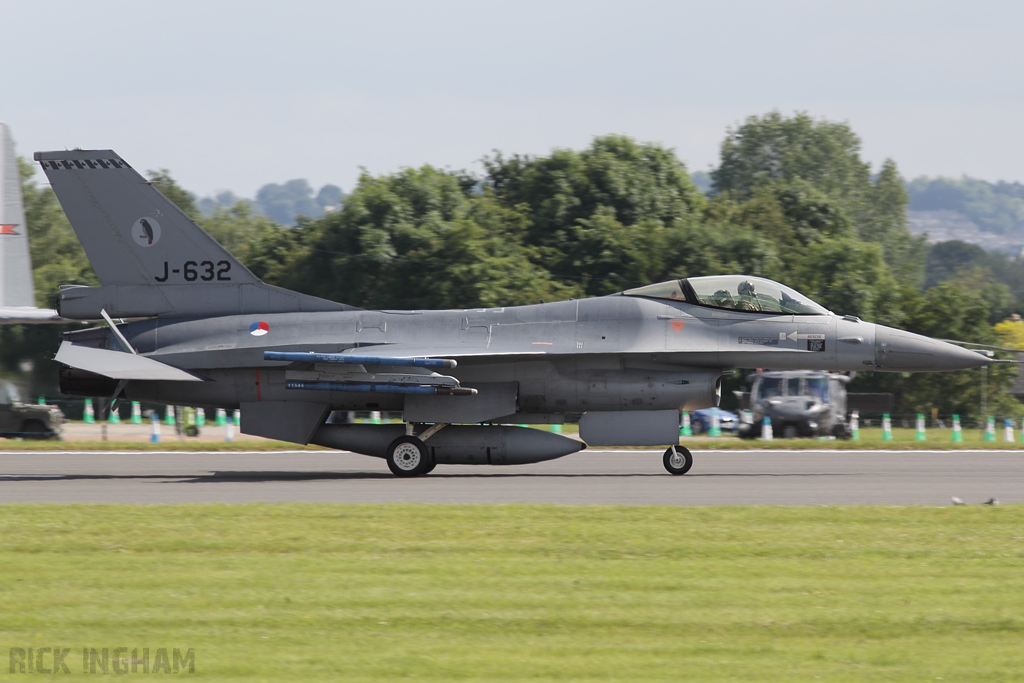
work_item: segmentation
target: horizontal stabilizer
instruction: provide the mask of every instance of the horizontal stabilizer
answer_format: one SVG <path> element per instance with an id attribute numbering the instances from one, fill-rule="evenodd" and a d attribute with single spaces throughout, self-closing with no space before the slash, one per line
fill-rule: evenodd
<path id="1" fill-rule="evenodd" d="M 456 360 L 435 358 L 410 358 L 363 356 L 355 356 L 351 355 L 307 352 L 284 352 L 264 351 L 264 360 L 277 361 L 331 363 L 366 365 L 405 366 L 429 368 L 455 368 L 457 364 Z"/>
<path id="2" fill-rule="evenodd" d="M 43 309 L 32 307 L 0 307 L 0 323 L 9 324 L 36 324 L 62 321 L 55 310 L 49 309 Z"/>
<path id="3" fill-rule="evenodd" d="M 190 373 L 149 358 L 124 352 L 101 349 L 77 345 L 63 341 L 55 358 L 59 363 L 114 379 L 134 380 L 204 381 Z"/>

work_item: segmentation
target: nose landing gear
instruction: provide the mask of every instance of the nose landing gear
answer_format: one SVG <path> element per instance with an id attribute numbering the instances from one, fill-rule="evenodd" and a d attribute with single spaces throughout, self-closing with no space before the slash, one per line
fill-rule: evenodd
<path id="1" fill-rule="evenodd" d="M 663 458 L 663 463 L 667 471 L 673 475 L 684 475 L 689 471 L 693 463 L 693 458 L 689 450 L 681 446 L 675 445 L 669 447 L 666 451 Z"/>

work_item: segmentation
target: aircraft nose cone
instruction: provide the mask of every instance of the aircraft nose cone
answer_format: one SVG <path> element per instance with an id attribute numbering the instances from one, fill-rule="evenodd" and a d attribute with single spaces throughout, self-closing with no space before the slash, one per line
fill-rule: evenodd
<path id="1" fill-rule="evenodd" d="M 988 363 L 989 359 L 975 352 L 944 342 L 924 336 L 878 325 L 875 332 L 875 365 L 880 369 L 905 372 L 947 371 L 979 367 Z"/>

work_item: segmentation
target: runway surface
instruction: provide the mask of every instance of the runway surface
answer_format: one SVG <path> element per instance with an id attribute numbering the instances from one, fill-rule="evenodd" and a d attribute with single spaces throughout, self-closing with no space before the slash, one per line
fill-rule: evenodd
<path id="1" fill-rule="evenodd" d="M 1024 503 L 1024 453 L 984 451 L 885 452 L 864 451 L 696 451 L 692 472 L 682 477 L 669 476 L 662 467 L 660 451 L 612 451 L 592 449 L 551 462 L 511 467 L 439 466 L 430 476 L 414 479 L 395 479 L 383 460 L 342 452 L 0 452 L 0 502 L 179 503 L 304 502 L 383 503 L 541 503 L 574 504 L 742 505 L 950 504 L 952 495 L 976 504 L 995 496 L 1002 503 Z"/>

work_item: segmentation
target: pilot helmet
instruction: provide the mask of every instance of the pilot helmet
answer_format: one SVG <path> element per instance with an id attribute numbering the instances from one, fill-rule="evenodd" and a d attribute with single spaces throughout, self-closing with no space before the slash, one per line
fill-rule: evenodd
<path id="1" fill-rule="evenodd" d="M 738 285 L 738 294 L 742 296 L 747 296 L 751 297 L 755 296 L 755 288 L 753 283 L 749 280 L 745 280 Z"/>

